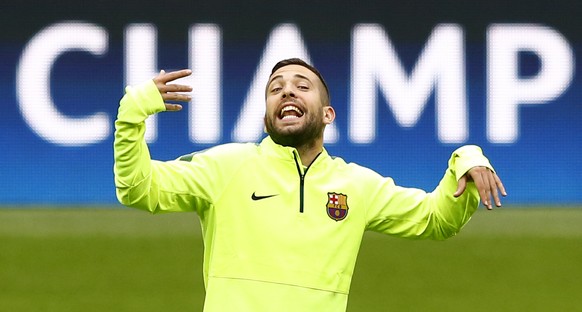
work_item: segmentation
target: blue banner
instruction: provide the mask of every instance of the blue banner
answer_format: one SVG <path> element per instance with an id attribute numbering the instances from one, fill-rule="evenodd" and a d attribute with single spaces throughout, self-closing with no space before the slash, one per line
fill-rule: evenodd
<path id="1" fill-rule="evenodd" d="M 116 203 L 113 179 L 113 127 L 119 100 L 123 95 L 124 87 L 150 79 L 160 70 L 193 68 L 193 76 L 185 82 L 193 85 L 193 101 L 180 113 L 162 113 L 148 120 L 148 139 L 153 159 L 167 160 L 224 142 L 257 142 L 263 137 L 264 89 L 271 67 L 282 58 L 298 56 L 314 64 L 326 78 L 337 115 L 334 125 L 326 130 L 326 147 L 331 154 L 371 168 L 383 175 L 393 177 L 398 185 L 433 190 L 443 173 L 452 150 L 464 144 L 479 144 L 502 178 L 510 196 L 504 203 L 526 205 L 581 205 L 582 119 L 580 78 L 582 53 L 580 6 L 575 4 L 554 5 L 552 12 L 545 12 L 542 1 L 522 3 L 518 1 L 455 4 L 454 0 L 414 5 L 388 1 L 380 5 L 367 0 L 355 6 L 322 1 L 303 11 L 264 7 L 260 0 L 243 5 L 188 3 L 185 8 L 173 7 L 172 15 L 137 1 L 129 1 L 126 5 L 64 1 L 59 8 L 40 3 L 31 8 L 27 1 L 5 5 L 0 16 L 2 29 L 15 29 L 0 35 L 0 94 L 2 98 L 0 142 L 4 149 L 0 156 L 0 205 L 108 205 Z M 26 16 L 31 22 L 22 24 L 21 16 Z M 501 5 L 507 10 L 494 10 Z"/>

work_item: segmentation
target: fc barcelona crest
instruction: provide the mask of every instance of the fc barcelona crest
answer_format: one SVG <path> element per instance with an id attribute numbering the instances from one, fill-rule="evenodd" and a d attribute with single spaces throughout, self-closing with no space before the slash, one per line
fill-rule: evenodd
<path id="1" fill-rule="evenodd" d="M 328 192 L 327 215 L 332 219 L 336 221 L 340 221 L 346 218 L 348 212 L 347 195 L 336 193 Z"/>

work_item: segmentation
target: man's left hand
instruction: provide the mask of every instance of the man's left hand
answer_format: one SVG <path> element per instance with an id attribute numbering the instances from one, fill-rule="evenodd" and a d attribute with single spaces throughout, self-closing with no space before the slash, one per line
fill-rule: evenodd
<path id="1" fill-rule="evenodd" d="M 479 193 L 482 202 L 486 208 L 490 210 L 493 209 L 492 200 L 498 208 L 501 206 L 501 201 L 499 195 L 508 196 L 502 182 L 495 172 L 488 168 L 479 166 L 471 168 L 458 182 L 458 186 L 456 191 L 454 194 L 455 197 L 462 195 L 466 188 L 467 181 L 473 181 Z"/>

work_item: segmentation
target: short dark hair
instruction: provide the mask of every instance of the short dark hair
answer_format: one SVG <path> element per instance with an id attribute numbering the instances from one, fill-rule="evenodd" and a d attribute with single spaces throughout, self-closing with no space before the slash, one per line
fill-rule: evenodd
<path id="1" fill-rule="evenodd" d="M 328 105 L 329 105 L 330 99 L 330 95 L 328 87 L 323 77 L 319 71 L 313 66 L 309 64 L 303 60 L 299 58 L 288 58 L 290 59 L 285 59 L 278 62 L 273 68 L 271 72 L 271 75 L 281 68 L 290 65 L 297 65 L 302 66 L 310 70 L 311 71 L 319 78 L 323 85 L 325 89 L 328 101 Z"/>

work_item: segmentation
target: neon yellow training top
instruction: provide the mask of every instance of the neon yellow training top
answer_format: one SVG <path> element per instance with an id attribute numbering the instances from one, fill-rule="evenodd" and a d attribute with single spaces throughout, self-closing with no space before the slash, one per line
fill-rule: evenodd
<path id="1" fill-rule="evenodd" d="M 114 149 L 116 195 L 122 204 L 155 213 L 174 211 L 195 211 L 200 217 L 205 247 L 203 272 L 206 290 L 205 311 L 318 311 L 345 311 L 356 259 L 364 231 L 370 230 L 400 237 L 442 239 L 455 235 L 470 218 L 479 205 L 479 196 L 473 183 L 469 183 L 464 194 L 458 198 L 453 197 L 458 179 L 473 166 L 491 166 L 478 146 L 464 146 L 454 152 L 444 176 L 435 190 L 430 193 L 417 189 L 396 186 L 391 178 L 383 177 L 371 170 L 329 155 L 325 149 L 308 168 L 303 168 L 296 149 L 275 144 L 268 136 L 260 143 L 234 143 L 221 145 L 168 162 L 152 161 L 144 138 L 146 116 L 165 110 L 161 96 L 153 81 L 136 87 L 128 87 L 120 104 L 116 126 Z"/>

